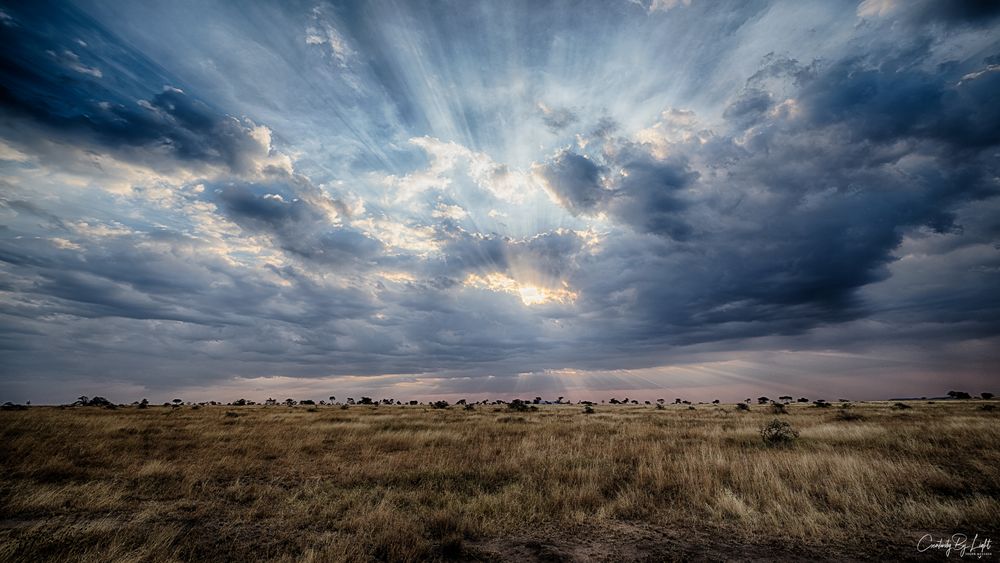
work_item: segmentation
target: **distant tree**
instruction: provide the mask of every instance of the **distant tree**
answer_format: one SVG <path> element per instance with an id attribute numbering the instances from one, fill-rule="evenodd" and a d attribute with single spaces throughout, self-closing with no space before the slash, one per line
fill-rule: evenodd
<path id="1" fill-rule="evenodd" d="M 562 404 L 563 402 L 564 397 L 563 396 L 559 396 L 556 401 L 556 404 Z"/>
<path id="2" fill-rule="evenodd" d="M 509 410 L 520 412 L 524 412 L 534 410 L 538 410 L 536 406 L 532 405 L 527 402 L 520 399 L 513 399 L 508 406 Z"/>
<path id="3" fill-rule="evenodd" d="M 183 403 L 183 400 L 178 398 L 176 398 L 171 401 L 176 405 L 179 405 Z"/>
<path id="4" fill-rule="evenodd" d="M 456 402 L 456 405 L 466 405 L 466 399 L 461 399 Z"/>
<path id="5" fill-rule="evenodd" d="M 767 404 L 770 400 L 769 398 L 765 396 L 760 396 L 762 397 L 758 397 L 757 401 L 759 405 L 763 405 Z"/>
<path id="6" fill-rule="evenodd" d="M 331 396 L 327 399 L 332 403 L 336 401 L 336 397 L 335 396 Z"/>
<path id="7" fill-rule="evenodd" d="M 449 404 L 447 401 L 441 400 L 439 400 L 432 403 L 432 407 L 435 409 L 444 409 L 448 408 Z"/>
<path id="8" fill-rule="evenodd" d="M 408 404 L 414 406 L 419 404 L 419 402 L 415 400 L 410 400 Z"/>
<path id="9" fill-rule="evenodd" d="M 247 404 L 247 400 L 243 398 L 240 398 L 233 403 L 234 406 L 246 406 Z"/>
<path id="10" fill-rule="evenodd" d="M 994 394 L 989 392 L 985 392 L 981 393 L 981 398 L 985 400 L 991 400 L 994 398 Z"/>
<path id="11" fill-rule="evenodd" d="M 358 403 L 358 404 L 365 405 L 369 405 L 373 404 L 373 402 L 371 398 L 362 396 Z"/>
<path id="12" fill-rule="evenodd" d="M 736 406 L 737 410 L 744 411 L 749 411 L 750 407 L 748 403 L 737 403 Z"/>
<path id="13" fill-rule="evenodd" d="M 971 399 L 971 395 L 969 393 L 962 391 L 950 391 L 946 394 L 950 397 L 954 399 Z"/>
<path id="14" fill-rule="evenodd" d="M 780 395 L 779 400 L 786 402 L 789 402 L 793 400 L 793 398 L 794 397 L 785 395 L 786 396 L 781 396 Z"/>
<path id="15" fill-rule="evenodd" d="M 649 405 L 652 403 L 648 400 L 647 400 L 645 401 L 644 402 L 645 405 Z"/>
<path id="16" fill-rule="evenodd" d="M 661 398 L 660 398 L 656 400 L 657 403 L 662 405 L 663 404 L 665 403 L 665 399 Z"/>
<path id="17" fill-rule="evenodd" d="M 747 404 L 750 404 L 752 400 L 751 398 L 747 398 L 743 401 Z"/>
<path id="18" fill-rule="evenodd" d="M 143 409 L 144 409 L 148 408 L 149 400 L 145 398 L 144 398 L 138 403 L 138 408 Z"/>
<path id="19" fill-rule="evenodd" d="M 718 399 L 716 399 L 712 401 L 712 404 L 720 404 L 720 400 Z"/>
<path id="20" fill-rule="evenodd" d="M 292 407 L 294 406 L 298 403 L 294 399 L 288 398 L 284 401 L 285 406 Z"/>
<path id="21" fill-rule="evenodd" d="M 264 405 L 268 406 L 272 406 L 277 405 L 277 401 L 273 398 L 269 398 L 264 401 Z"/>
<path id="22" fill-rule="evenodd" d="M 611 404 L 620 404 L 620 402 L 615 398 L 611 398 L 608 402 Z"/>
<path id="23" fill-rule="evenodd" d="M 533 403 L 536 404 L 536 405 L 541 403 L 542 402 L 542 398 L 540 397 L 535 397 Z"/>
<path id="24" fill-rule="evenodd" d="M 674 404 L 681 404 L 682 399 L 680 398 L 675 398 Z"/>
<path id="25" fill-rule="evenodd" d="M 801 397 L 796 401 L 800 403 L 806 403 L 810 401 L 808 399 L 804 397 Z"/>
<path id="26" fill-rule="evenodd" d="M 349 397 L 347 400 L 347 404 L 349 405 L 353 405 L 356 404 L 354 399 Z"/>
<path id="27" fill-rule="evenodd" d="M 303 400 L 302 400 L 298 403 L 301 405 L 306 405 L 313 406 L 316 404 L 313 400 L 307 399 Z"/>

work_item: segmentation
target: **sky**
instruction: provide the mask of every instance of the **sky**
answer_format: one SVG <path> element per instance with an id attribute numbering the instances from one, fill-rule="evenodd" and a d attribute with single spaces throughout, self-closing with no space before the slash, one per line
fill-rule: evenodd
<path id="1" fill-rule="evenodd" d="M 409 399 L 534 397 L 735 400 L 762 395 L 865 399 L 995 391 L 1000 378 L 1000 3 L 970 0 L 761 1 L 709 2 L 704 0 L 256 2 L 83 0 L 0 3 L 0 401 L 58 403 L 100 394 L 114 401 L 358 397 Z"/>

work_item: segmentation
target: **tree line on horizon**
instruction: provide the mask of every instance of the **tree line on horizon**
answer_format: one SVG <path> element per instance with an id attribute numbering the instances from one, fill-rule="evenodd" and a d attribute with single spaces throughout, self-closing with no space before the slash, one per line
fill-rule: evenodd
<path id="1" fill-rule="evenodd" d="M 270 398 L 260 402 L 243 398 L 227 403 L 215 401 L 192 402 L 177 398 L 161 404 L 165 407 L 178 407 L 225 406 L 230 407 L 253 406 L 284 406 L 288 407 L 303 406 L 311 407 L 326 406 L 338 406 L 345 409 L 355 405 L 368 406 L 429 406 L 440 409 L 452 406 L 448 401 L 440 400 L 421 402 L 417 400 L 404 401 L 390 398 L 374 399 L 364 396 L 359 399 L 348 397 L 342 403 L 333 395 L 328 400 L 296 399 L 288 398 L 281 400 Z M 562 396 L 553 401 L 537 396 L 532 399 L 491 400 L 487 399 L 476 401 L 458 400 L 453 404 L 470 410 L 478 405 L 508 406 L 514 410 L 521 410 L 523 406 L 537 409 L 537 405 L 571 405 L 575 403 Z M 143 409 L 152 405 L 145 397 L 128 405 L 115 403 L 101 396 L 81 396 L 73 403 L 59 407 L 100 407 L 112 409 L 129 406 Z M 666 399 L 660 398 L 654 401 L 612 397 L 599 403 L 588 400 L 578 400 L 575 404 L 592 407 L 598 404 L 614 405 L 654 406 L 661 410 L 668 404 Z M 789 395 L 782 395 L 775 400 L 763 395 L 756 399 L 757 405 L 786 405 L 792 403 L 811 403 L 818 407 L 827 407 L 833 404 L 823 399 L 811 400 L 805 397 L 795 398 Z M 975 398 L 968 392 L 951 390 L 944 396 L 931 398 L 931 400 L 969 400 Z M 25 406 L 6 401 L 1 407 L 5 410 L 23 409 L 32 404 L 29 400 Z M 749 410 L 749 406 L 755 401 L 751 398 L 735 403 L 739 410 Z M 696 403 L 676 397 L 670 404 L 692 406 Z M 982 392 L 978 398 L 982 400 L 991 400 L 996 396 L 989 392 Z M 722 404 L 718 398 L 708 402 L 698 402 L 699 405 L 711 404 L 715 405 Z M 837 399 L 843 405 L 851 402 L 847 399 Z M 918 400 L 928 400 L 927 396 Z"/>

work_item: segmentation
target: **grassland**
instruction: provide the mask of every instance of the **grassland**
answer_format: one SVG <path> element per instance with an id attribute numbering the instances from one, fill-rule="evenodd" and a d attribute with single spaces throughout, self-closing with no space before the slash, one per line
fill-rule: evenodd
<path id="1" fill-rule="evenodd" d="M 888 559 L 943 558 L 942 552 L 917 554 L 915 544 L 923 534 L 950 535 L 956 531 L 1000 541 L 1000 412 L 984 410 L 978 401 L 945 401 L 898 411 L 888 403 L 865 403 L 850 409 L 862 418 L 843 421 L 837 409 L 792 404 L 782 416 L 761 405 L 740 413 L 730 405 L 648 407 L 599 405 L 591 415 L 578 406 L 542 406 L 537 412 L 515 413 L 496 407 L 433 409 L 425 406 L 271 407 L 34 408 L 1 413 L 0 561 L 159 561 L 178 560 L 389 561 L 458 560 Z M 800 436 L 791 447 L 767 447 L 760 438 L 759 427 L 776 417 L 788 421 Z"/>

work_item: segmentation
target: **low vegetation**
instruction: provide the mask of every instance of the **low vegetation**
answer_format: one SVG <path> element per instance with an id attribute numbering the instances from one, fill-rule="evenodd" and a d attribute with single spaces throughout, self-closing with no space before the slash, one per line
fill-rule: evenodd
<path id="1" fill-rule="evenodd" d="M 531 404 L 451 405 L 309 405 L 147 406 L 8 409 L 0 413 L 0 436 L 3 446 L 0 471 L 0 561 L 94 561 L 281 560 L 285 561 L 582 560 L 911 558 L 920 535 L 965 533 L 1000 539 L 1000 414 L 982 409 L 983 401 L 946 401 L 899 410 L 891 402 L 854 404 L 849 412 L 863 416 L 846 420 L 841 409 L 818 408 L 790 402 L 778 418 L 770 407 L 737 412 L 728 405 L 671 406 Z"/>

